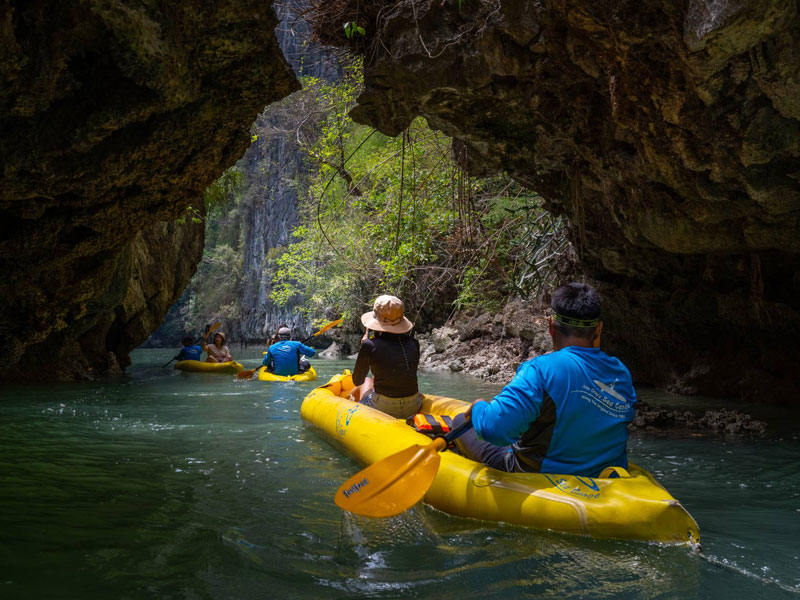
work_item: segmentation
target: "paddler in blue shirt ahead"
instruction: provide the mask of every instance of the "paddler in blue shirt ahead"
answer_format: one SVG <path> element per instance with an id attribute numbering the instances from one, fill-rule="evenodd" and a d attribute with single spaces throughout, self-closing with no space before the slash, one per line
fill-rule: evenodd
<path id="1" fill-rule="evenodd" d="M 307 371 L 310 367 L 310 363 L 302 358 L 303 355 L 310 357 L 315 356 L 315 350 L 298 341 L 291 341 L 291 330 L 287 327 L 280 327 L 277 336 L 279 341 L 270 346 L 262 362 L 262 366 L 266 367 L 268 371 L 281 376 L 291 376 Z"/>
<path id="2" fill-rule="evenodd" d="M 184 347 L 179 352 L 178 356 L 176 357 L 178 361 L 189 360 L 201 361 L 203 351 L 200 345 L 194 345 L 192 337 L 187 337 L 183 339 Z"/>
<path id="3" fill-rule="evenodd" d="M 489 402 L 478 398 L 465 414 L 455 417 L 453 427 L 457 426 L 466 418 L 472 420 L 474 428 L 455 441 L 463 455 L 497 469 L 508 472 L 535 472 L 596 476 L 607 466 L 628 467 L 626 448 L 628 436 L 627 426 L 633 419 L 636 396 L 629 371 L 619 360 L 604 353 L 599 347 L 602 328 L 600 296 L 592 286 L 584 283 L 570 283 L 557 289 L 552 296 L 549 325 L 554 351 L 523 363 L 510 383 Z"/>

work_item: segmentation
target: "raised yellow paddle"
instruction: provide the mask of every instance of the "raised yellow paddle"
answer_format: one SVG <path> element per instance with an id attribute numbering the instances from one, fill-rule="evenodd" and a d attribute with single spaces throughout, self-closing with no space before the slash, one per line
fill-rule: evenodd
<path id="1" fill-rule="evenodd" d="M 206 325 L 204 330 L 204 334 L 208 334 L 213 332 L 220 327 L 221 323 L 217 322 L 212 325 Z M 176 356 L 171 359 L 166 364 L 162 365 L 162 369 L 167 366 L 174 360 L 178 359 L 178 356 Z M 204 338 L 202 336 L 193 342 L 196 344 Z"/>
<path id="2" fill-rule="evenodd" d="M 335 503 L 344 510 L 358 515 L 383 518 L 397 515 L 412 507 L 421 500 L 432 484 L 437 473 L 440 462 L 439 452 L 445 450 L 450 443 L 472 427 L 472 421 L 466 421 L 445 436 L 437 437 L 428 445 L 415 445 L 385 458 L 362 470 L 342 484 L 335 494 Z"/>
<path id="3" fill-rule="evenodd" d="M 324 333 L 333 327 L 337 326 L 343 322 L 343 318 L 339 318 L 339 319 L 332 321 L 328 323 L 311 336 L 303 340 L 302 339 L 302 343 L 309 341 L 315 337 L 320 335 Z"/>
<path id="4" fill-rule="evenodd" d="M 336 326 L 343 322 L 343 318 L 339 319 L 328 323 L 311 336 L 301 341 L 301 343 L 306 343 L 306 342 Z M 242 371 L 236 374 L 236 377 L 240 379 L 250 379 L 260 367 L 255 369 Z M 262 353 L 266 355 L 266 352 Z"/>

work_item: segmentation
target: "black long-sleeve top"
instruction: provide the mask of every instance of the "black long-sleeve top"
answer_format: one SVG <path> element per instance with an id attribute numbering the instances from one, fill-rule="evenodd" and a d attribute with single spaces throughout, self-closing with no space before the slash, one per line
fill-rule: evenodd
<path id="1" fill-rule="evenodd" d="M 374 337 L 363 341 L 357 357 L 352 378 L 355 385 L 361 385 L 371 369 L 374 379 L 374 386 L 376 393 L 389 397 L 397 398 L 410 396 L 418 392 L 417 373 L 420 355 L 419 341 L 406 334 L 396 334 L 377 331 Z"/>

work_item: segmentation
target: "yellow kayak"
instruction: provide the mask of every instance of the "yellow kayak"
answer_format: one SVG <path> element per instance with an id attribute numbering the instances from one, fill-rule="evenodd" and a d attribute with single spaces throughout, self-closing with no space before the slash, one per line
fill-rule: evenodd
<path id="1" fill-rule="evenodd" d="M 181 371 L 188 372 L 219 373 L 217 374 L 235 374 L 244 370 L 243 365 L 235 361 L 231 361 L 223 363 L 211 363 L 202 361 L 188 360 L 184 360 L 176 363 L 174 368 Z"/>
<path id="2" fill-rule="evenodd" d="M 649 472 L 631 463 L 628 470 L 612 466 L 597 478 L 552 474 L 500 472 L 450 451 L 444 451 L 435 481 L 424 497 L 424 501 L 436 508 L 457 516 L 516 524 L 542 530 L 553 530 L 598 538 L 639 540 L 697 546 L 701 538 L 697 524 L 683 506 L 664 489 Z M 325 436 L 340 444 L 362 464 L 369 465 L 416 444 L 425 445 L 431 442 L 429 437 L 417 432 L 403 420 L 346 399 L 354 384 L 348 371 L 341 375 L 336 375 L 327 384 L 313 390 L 305 399 L 301 408 L 302 420 Z M 421 413 L 453 416 L 467 410 L 468 403 L 451 398 L 425 395 Z"/>
<path id="3" fill-rule="evenodd" d="M 258 372 L 258 380 L 261 381 L 274 382 L 297 381 L 315 381 L 317 378 L 317 374 L 312 365 L 306 372 L 290 376 L 283 376 L 275 375 L 266 370 L 266 368 L 260 368 Z"/>

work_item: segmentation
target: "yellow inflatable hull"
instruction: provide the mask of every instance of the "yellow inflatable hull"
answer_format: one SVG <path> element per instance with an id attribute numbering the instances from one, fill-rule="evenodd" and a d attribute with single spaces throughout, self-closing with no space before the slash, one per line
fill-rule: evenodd
<path id="1" fill-rule="evenodd" d="M 235 374 L 244 370 L 243 365 L 235 361 L 231 361 L 223 363 L 210 363 L 202 361 L 188 360 L 184 360 L 176 363 L 174 368 L 181 371 L 188 372 L 219 373 L 217 374 Z"/>
<path id="2" fill-rule="evenodd" d="M 620 478 L 595 478 L 553 474 L 528 474 L 500 472 L 452 452 L 444 451 L 434 483 L 424 497 L 425 502 L 450 514 L 484 520 L 511 523 L 542 530 L 553 530 L 598 538 L 639 540 L 676 544 L 699 545 L 700 537 L 698 526 L 689 513 L 645 470 L 630 463 L 629 470 L 619 469 Z M 362 464 L 368 465 L 415 444 L 430 444 L 430 438 L 415 431 L 402 420 L 393 418 L 375 409 L 347 400 L 346 396 L 354 384 L 347 370 L 343 375 L 337 375 L 327 384 L 312 391 L 305 399 L 301 408 L 302 419 L 329 439 L 340 444 Z M 469 404 L 456 399 L 426 395 L 420 412 L 453 416 L 466 410 Z"/>
<path id="3" fill-rule="evenodd" d="M 317 374 L 312 365 L 306 372 L 290 376 L 283 376 L 275 375 L 266 370 L 266 368 L 260 368 L 258 372 L 258 381 L 276 382 L 297 381 L 315 381 L 317 378 Z"/>

